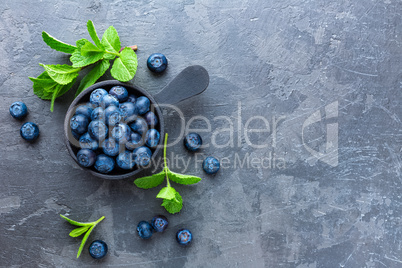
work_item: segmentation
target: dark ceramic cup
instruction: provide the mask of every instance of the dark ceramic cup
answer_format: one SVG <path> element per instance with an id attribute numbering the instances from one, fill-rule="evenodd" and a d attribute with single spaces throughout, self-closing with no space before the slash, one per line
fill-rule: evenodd
<path id="1" fill-rule="evenodd" d="M 78 140 L 72 134 L 70 126 L 70 120 L 75 113 L 76 108 L 81 104 L 89 102 L 90 95 L 96 88 L 102 88 L 108 91 L 115 86 L 123 86 L 128 90 L 129 94 L 133 94 L 137 96 L 146 96 L 151 101 L 151 109 L 157 117 L 159 121 L 155 128 L 161 134 L 159 144 L 155 148 L 151 148 L 152 154 L 151 164 L 155 158 L 163 148 L 164 134 L 164 120 L 159 105 L 172 105 L 202 93 L 208 87 L 209 81 L 209 77 L 208 72 L 201 66 L 195 65 L 186 68 L 180 73 L 164 88 L 157 94 L 153 96 L 143 89 L 136 86 L 120 82 L 115 80 L 111 80 L 99 82 L 87 88 L 76 97 L 70 106 L 65 117 L 64 126 L 65 143 L 72 158 L 77 162 L 76 154 L 80 149 Z M 124 170 L 116 168 L 110 173 L 106 174 L 97 172 L 93 167 L 86 169 L 92 174 L 98 177 L 106 179 L 122 179 L 131 177 L 140 172 L 143 168 L 136 166 L 131 170 Z"/>

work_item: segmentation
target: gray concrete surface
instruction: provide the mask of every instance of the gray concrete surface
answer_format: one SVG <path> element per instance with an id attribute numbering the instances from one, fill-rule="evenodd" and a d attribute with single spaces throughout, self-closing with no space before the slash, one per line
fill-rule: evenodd
<path id="1" fill-rule="evenodd" d="M 352 1 L 318 0 L 256 0 L 234 1 L 193 0 L 179 1 L 44 1 L 3 0 L 0 9 L 0 121 L 0 246 L 0 267 L 227 267 L 295 267 L 299 268 L 366 267 L 402 267 L 401 175 L 402 117 L 401 101 L 402 81 L 402 2 L 398 0 L 356 0 Z M 177 215 L 168 215 L 155 197 L 159 189 L 141 190 L 132 185 L 134 178 L 120 181 L 107 181 L 91 176 L 71 159 L 62 140 L 64 115 L 73 98 L 72 92 L 57 101 L 54 113 L 49 112 L 49 103 L 34 96 L 29 76 L 37 76 L 43 71 L 37 63 L 68 63 L 68 57 L 49 49 L 41 40 L 41 31 L 45 31 L 70 44 L 81 38 L 88 38 L 85 22 L 92 19 L 100 34 L 110 25 L 115 26 L 124 45 L 138 44 L 139 69 L 132 83 L 156 93 L 186 67 L 193 64 L 203 65 L 211 76 L 210 86 L 203 94 L 178 105 L 183 114 L 182 120 L 175 110 L 165 110 L 166 129 L 172 142 L 181 138 L 179 125 L 191 123 L 190 127 L 206 129 L 209 122 L 212 130 L 200 133 L 209 146 L 196 155 L 187 153 L 180 142 L 169 149 L 170 159 L 184 159 L 190 162 L 186 171 L 181 161 L 172 162 L 172 170 L 202 176 L 203 181 L 193 186 L 176 186 L 184 200 L 184 209 Z M 90 240 L 103 239 L 109 244 L 110 254 L 101 262 L 90 259 L 86 247 L 80 259 L 75 258 L 81 239 L 67 236 L 73 228 L 59 217 L 59 212 L 81 221 L 107 216 L 91 235 Z M 23 100 L 31 111 L 27 120 L 39 123 L 41 138 L 34 144 L 25 143 L 19 136 L 20 123 L 8 114 L 10 103 Z M 135 230 L 137 222 L 161 213 L 169 217 L 170 225 L 166 233 L 156 235 L 149 241 L 140 241 Z M 146 68 L 146 59 L 152 52 L 163 52 L 169 59 L 168 72 L 159 76 L 152 75 Z M 226 163 L 216 176 L 206 176 L 198 161 L 207 155 L 214 155 Z M 174 239 L 174 234 L 179 227 L 190 227 L 195 237 L 192 247 L 180 248 Z M 263 127 L 266 132 L 252 132 Z M 101 79 L 111 79 L 109 73 Z"/>

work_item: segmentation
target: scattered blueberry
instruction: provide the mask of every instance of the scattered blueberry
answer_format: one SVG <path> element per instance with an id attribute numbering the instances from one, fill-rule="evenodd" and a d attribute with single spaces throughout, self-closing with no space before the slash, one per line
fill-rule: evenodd
<path id="1" fill-rule="evenodd" d="M 131 137 L 131 130 L 129 126 L 127 124 L 123 123 L 119 123 L 115 125 L 115 126 L 112 130 L 111 134 L 114 139 L 119 143 L 126 143 Z"/>
<path id="2" fill-rule="evenodd" d="M 181 245 L 186 246 L 190 244 L 192 240 L 192 233 L 187 229 L 180 229 L 176 234 L 176 238 L 177 242 Z"/>
<path id="3" fill-rule="evenodd" d="M 220 165 L 219 161 L 215 158 L 210 156 L 211 157 L 207 157 L 203 162 L 203 168 L 205 172 L 209 174 L 213 174 L 217 173 L 220 167 Z"/>
<path id="4" fill-rule="evenodd" d="M 90 98 L 90 103 L 91 103 L 96 106 L 99 106 L 101 103 L 104 96 L 108 95 L 108 93 L 105 89 L 99 88 L 98 88 L 91 93 Z"/>
<path id="5" fill-rule="evenodd" d="M 90 105 L 86 104 L 83 104 L 79 105 L 76 109 L 75 114 L 81 114 L 87 117 L 87 118 L 91 118 L 91 115 L 93 111 L 93 109 Z"/>
<path id="6" fill-rule="evenodd" d="M 128 151 L 124 151 L 117 156 L 116 161 L 117 164 L 120 168 L 125 169 L 132 169 L 135 165 L 132 152 Z"/>
<path id="7" fill-rule="evenodd" d="M 81 148 L 84 149 L 84 148 L 87 149 L 94 150 L 98 149 L 99 145 L 98 141 L 91 137 L 89 133 L 87 131 L 86 133 L 82 135 L 79 139 L 79 143 Z"/>
<path id="8" fill-rule="evenodd" d="M 96 161 L 94 166 L 97 171 L 101 173 L 109 173 L 114 169 L 115 163 L 114 159 L 106 155 L 102 154 L 101 154 L 97 156 Z"/>
<path id="9" fill-rule="evenodd" d="M 122 86 L 115 86 L 110 89 L 109 93 L 117 98 L 119 102 L 125 102 L 128 98 L 128 92 L 126 88 Z"/>
<path id="10" fill-rule="evenodd" d="M 112 105 L 115 106 L 119 106 L 119 100 L 113 95 L 109 94 L 105 96 L 104 96 L 102 100 L 100 105 L 105 108 L 106 108 Z"/>
<path id="11" fill-rule="evenodd" d="M 133 155 L 135 163 L 140 166 L 146 166 L 150 164 L 152 154 L 151 150 L 147 147 L 146 146 L 142 146 L 137 148 L 133 151 Z"/>
<path id="12" fill-rule="evenodd" d="M 93 165 L 95 163 L 96 159 L 96 153 L 93 151 L 89 149 L 82 149 L 78 151 L 77 156 L 78 163 L 83 167 L 89 167 Z"/>
<path id="13" fill-rule="evenodd" d="M 131 96 L 130 94 L 127 100 L 127 102 L 131 102 L 135 104 L 137 97 L 135 95 L 131 94 Z"/>
<path id="14" fill-rule="evenodd" d="M 122 116 L 125 121 L 126 122 L 132 122 L 136 118 L 137 110 L 137 109 L 134 103 L 130 102 L 126 102 L 121 104 L 120 103 L 119 108 Z"/>
<path id="15" fill-rule="evenodd" d="M 146 139 L 146 145 L 152 148 L 156 147 L 159 143 L 160 137 L 160 133 L 155 129 L 151 129 L 146 132 L 145 141 Z"/>
<path id="16" fill-rule="evenodd" d="M 102 121 L 96 120 L 95 121 L 91 121 L 91 122 L 88 127 L 88 132 L 91 137 L 99 141 L 101 141 L 105 139 L 108 133 L 108 127 Z"/>
<path id="17" fill-rule="evenodd" d="M 16 102 L 15 102 L 10 106 L 9 111 L 12 117 L 13 117 L 16 119 L 23 119 L 28 113 L 27 106 L 22 102 L 18 101 Z"/>
<path id="18" fill-rule="evenodd" d="M 158 123 L 158 119 L 156 115 L 151 111 L 147 112 L 144 116 L 144 118 L 149 126 L 152 128 L 156 126 Z"/>
<path id="19" fill-rule="evenodd" d="M 95 108 L 92 112 L 90 117 L 92 121 L 97 120 L 102 120 L 102 122 L 105 118 L 105 112 L 103 108 L 102 107 L 99 107 Z"/>
<path id="20" fill-rule="evenodd" d="M 39 130 L 38 126 L 34 123 L 30 122 L 25 122 L 20 129 L 20 134 L 22 138 L 28 141 L 33 141 L 37 139 L 39 135 Z"/>
<path id="21" fill-rule="evenodd" d="M 167 68 L 168 62 L 166 58 L 163 54 L 159 53 L 155 53 L 150 55 L 147 61 L 147 65 L 150 71 L 151 70 L 153 72 L 159 73 L 164 71 Z"/>
<path id="22" fill-rule="evenodd" d="M 107 245 L 104 241 L 100 240 L 96 240 L 92 242 L 89 247 L 89 253 L 92 258 L 96 259 L 100 259 L 106 256 L 108 249 Z"/>
<path id="23" fill-rule="evenodd" d="M 144 143 L 144 142 L 141 135 L 135 132 L 131 132 L 131 134 L 130 139 L 126 142 L 126 146 L 127 150 L 131 150 L 131 151 L 145 144 Z"/>
<path id="24" fill-rule="evenodd" d="M 202 143 L 202 139 L 199 134 L 195 133 L 190 133 L 184 137 L 184 144 L 186 148 L 190 151 L 196 151 L 201 147 Z"/>
<path id="25" fill-rule="evenodd" d="M 105 115 L 106 123 L 110 126 L 112 126 L 116 124 L 121 121 L 122 117 L 121 112 L 117 106 L 109 106 L 109 107 L 105 109 Z"/>
<path id="26" fill-rule="evenodd" d="M 143 135 L 147 132 L 148 128 L 147 122 L 142 117 L 138 117 L 134 122 L 129 125 L 131 129 L 135 132 L 140 133 L 138 134 Z"/>
<path id="27" fill-rule="evenodd" d="M 109 139 L 105 139 L 101 145 L 104 153 L 109 156 L 117 156 L 119 153 L 119 143 L 117 142 L 112 138 L 107 138 Z"/>
<path id="28" fill-rule="evenodd" d="M 168 221 L 166 217 L 162 215 L 157 215 L 159 216 L 155 216 L 151 221 L 151 224 L 155 231 L 158 232 L 163 232 L 168 226 Z"/>
<path id="29" fill-rule="evenodd" d="M 153 233 L 153 228 L 148 222 L 144 221 L 140 221 L 137 226 L 137 231 L 139 236 L 143 239 L 147 239 L 151 238 L 151 237 Z"/>
<path id="30" fill-rule="evenodd" d="M 88 117 L 85 116 L 81 114 L 77 114 L 73 116 L 70 121 L 70 126 L 72 130 L 79 134 L 81 134 L 86 133 L 89 122 Z"/>
<path id="31" fill-rule="evenodd" d="M 138 114 L 142 115 L 148 112 L 150 108 L 150 100 L 146 97 L 144 96 L 140 96 L 142 97 L 137 98 L 136 102 L 135 106 L 136 104 Z"/>

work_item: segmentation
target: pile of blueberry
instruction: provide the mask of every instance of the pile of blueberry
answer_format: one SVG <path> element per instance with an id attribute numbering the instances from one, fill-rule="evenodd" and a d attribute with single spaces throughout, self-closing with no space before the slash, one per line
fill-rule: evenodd
<path id="1" fill-rule="evenodd" d="M 87 168 L 92 167 L 98 172 L 106 174 L 116 170 L 125 171 L 149 165 L 154 150 L 159 143 L 160 139 L 160 133 L 156 128 L 158 125 L 158 118 L 151 109 L 151 104 L 149 99 L 145 96 L 139 96 L 129 95 L 127 89 L 122 86 L 114 86 L 108 91 L 102 88 L 95 89 L 90 95 L 89 102 L 80 105 L 76 108 L 75 113 L 70 120 L 70 127 L 73 135 L 79 143 L 80 150 L 76 154 L 78 163 L 83 167 Z"/>
<path id="2" fill-rule="evenodd" d="M 144 239 L 148 239 L 151 238 L 152 234 L 155 232 L 161 232 L 165 231 L 168 226 L 168 221 L 166 217 L 162 215 L 154 216 L 150 223 L 146 221 L 140 221 L 137 226 L 137 232 L 140 238 Z M 192 240 L 192 233 L 187 229 L 180 229 L 176 234 L 176 241 L 181 245 L 186 246 L 190 244 Z"/>
<path id="3" fill-rule="evenodd" d="M 39 136 L 39 130 L 38 125 L 32 122 L 26 122 L 21 126 L 20 130 L 20 134 L 23 139 L 27 141 L 32 142 L 36 140 Z M 22 102 L 19 101 L 15 102 L 10 106 L 9 111 L 12 117 L 18 120 L 22 120 L 23 119 L 27 116 L 28 112 L 27 106 Z"/>

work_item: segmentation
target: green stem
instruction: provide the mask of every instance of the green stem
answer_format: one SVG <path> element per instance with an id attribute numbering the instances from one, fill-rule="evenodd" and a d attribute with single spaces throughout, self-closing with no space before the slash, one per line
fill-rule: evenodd
<path id="1" fill-rule="evenodd" d="M 165 134 L 164 149 L 164 169 L 167 181 L 167 187 L 170 187 L 170 182 L 168 176 L 168 170 L 166 156 L 166 150 L 168 135 L 168 133 Z"/>
<path id="2" fill-rule="evenodd" d="M 109 54 L 110 54 L 120 57 L 120 53 L 115 52 L 111 52 L 106 50 L 105 52 Z"/>
<path id="3" fill-rule="evenodd" d="M 104 216 L 103 216 L 95 222 L 94 221 L 94 225 L 96 225 L 100 222 L 106 217 Z"/>

